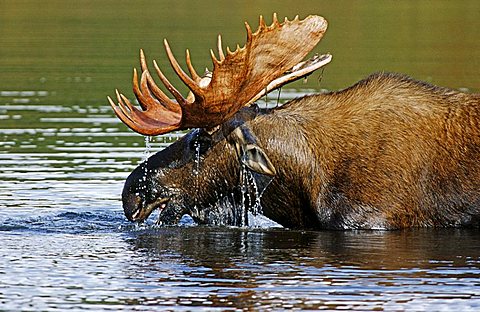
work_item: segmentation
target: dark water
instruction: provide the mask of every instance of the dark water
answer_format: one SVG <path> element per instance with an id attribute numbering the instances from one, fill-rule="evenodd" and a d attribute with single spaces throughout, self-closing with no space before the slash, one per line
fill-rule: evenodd
<path id="1" fill-rule="evenodd" d="M 282 309 L 480 311 L 480 232 L 476 230 L 419 230 L 393 231 L 301 232 L 265 226 L 251 229 L 198 227 L 186 220 L 178 227 L 133 226 L 124 219 L 119 198 L 124 179 L 146 154 L 145 139 L 133 133 L 117 121 L 105 99 L 117 86 L 131 97 L 131 68 L 137 64 L 137 54 L 140 47 L 166 67 L 161 41 L 168 36 L 176 55 L 189 47 L 198 70 L 210 64 L 208 52 L 220 31 L 229 46 L 244 41 L 244 19 L 256 27 L 258 14 L 264 14 L 269 22 L 272 11 L 284 16 L 319 14 L 329 19 L 329 31 L 316 52 L 331 52 L 335 58 L 320 77 L 314 74 L 306 84 L 299 82 L 282 91 L 282 101 L 320 90 L 343 88 L 372 72 L 381 70 L 402 72 L 433 83 L 474 92 L 480 91 L 480 6 L 477 1 L 344 1 L 299 1 L 280 5 L 272 1 L 239 2 L 143 1 L 131 2 L 117 1 L 0 1 L 0 311 L 131 310 L 278 310 Z M 153 140 L 151 152 L 159 150 L 179 134 Z"/>

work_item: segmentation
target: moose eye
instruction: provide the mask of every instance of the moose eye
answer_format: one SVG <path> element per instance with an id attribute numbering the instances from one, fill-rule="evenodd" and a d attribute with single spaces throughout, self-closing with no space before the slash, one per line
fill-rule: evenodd
<path id="1" fill-rule="evenodd" d="M 191 141 L 191 150 L 201 155 L 208 151 L 211 145 L 212 141 L 212 139 L 210 135 L 209 136 L 206 132 L 204 133 L 199 133 L 197 137 Z"/>

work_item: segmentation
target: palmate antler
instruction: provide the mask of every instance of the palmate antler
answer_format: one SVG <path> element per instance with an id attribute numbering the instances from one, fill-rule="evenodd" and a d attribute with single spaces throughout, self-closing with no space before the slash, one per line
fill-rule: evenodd
<path id="1" fill-rule="evenodd" d="M 298 16 L 292 21 L 279 23 L 274 13 L 272 25 L 267 26 L 261 16 L 258 30 L 252 34 L 250 26 L 246 22 L 247 40 L 245 46 L 232 52 L 227 46 L 226 56 L 222 48 L 221 36 L 218 37 L 218 60 L 212 50 L 213 71 L 211 77 L 201 78 L 193 68 L 188 49 L 186 53 L 186 64 L 191 76 L 184 72 L 172 54 L 169 44 L 164 40 L 167 56 L 175 72 L 192 93 L 186 100 L 166 78 L 154 60 L 154 66 L 161 81 L 176 101 L 171 100 L 155 83 L 148 70 L 143 50 L 140 54 L 140 60 L 142 73 L 139 86 L 136 69 L 133 75 L 133 90 L 143 111 L 133 106 L 125 96 L 117 91 L 118 107 L 109 96 L 109 102 L 119 118 L 132 129 L 139 133 L 151 136 L 188 128 L 210 128 L 221 124 L 229 119 L 240 109 L 256 100 L 264 94 L 289 82 L 305 76 L 331 61 L 331 55 L 314 58 L 307 64 L 301 62 L 305 57 L 317 44 L 323 36 L 327 28 L 327 21 L 319 16 L 309 16 L 303 20 L 299 20 Z"/>

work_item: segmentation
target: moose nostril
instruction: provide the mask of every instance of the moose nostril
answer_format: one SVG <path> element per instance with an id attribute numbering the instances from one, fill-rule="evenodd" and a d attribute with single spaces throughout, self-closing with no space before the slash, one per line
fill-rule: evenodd
<path id="1" fill-rule="evenodd" d="M 128 193 L 130 194 L 124 194 L 123 199 L 122 197 L 124 213 L 128 220 L 132 221 L 136 221 L 135 220 L 137 216 L 136 216 L 141 209 L 142 198 L 138 195 L 133 193 Z"/>

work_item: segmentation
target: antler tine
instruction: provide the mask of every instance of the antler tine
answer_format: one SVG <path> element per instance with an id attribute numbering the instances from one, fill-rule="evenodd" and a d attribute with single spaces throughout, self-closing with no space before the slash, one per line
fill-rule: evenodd
<path id="1" fill-rule="evenodd" d="M 154 59 L 153 61 L 154 67 L 157 73 L 157 74 L 164 85 L 177 101 L 180 106 L 184 106 L 186 102 L 185 98 L 181 95 L 179 91 L 173 86 L 160 69 L 156 61 Z"/>
<path id="2" fill-rule="evenodd" d="M 118 107 L 116 103 L 112 100 L 110 96 L 107 96 L 107 98 L 111 106 L 115 113 L 119 118 L 122 122 L 126 123 L 126 120 L 129 120 L 128 116 L 124 114 L 124 112 L 120 109 Z"/>
<path id="3" fill-rule="evenodd" d="M 160 100 L 160 104 L 164 107 L 171 111 L 179 113 L 181 112 L 181 108 L 179 104 L 168 97 L 156 84 L 148 71 L 145 72 L 145 78 L 147 81 L 149 88 L 149 90 L 153 93 L 156 98 Z"/>
<path id="4" fill-rule="evenodd" d="M 250 42 L 252 39 L 252 31 L 250 25 L 249 26 L 248 22 L 245 21 L 245 25 L 247 33 L 247 42 Z"/>
<path id="5" fill-rule="evenodd" d="M 260 14 L 259 19 L 259 27 L 257 31 L 258 32 L 267 27 L 265 23 L 265 21 L 262 14 L 261 16 Z"/>
<path id="6" fill-rule="evenodd" d="M 119 106 L 122 112 L 125 116 L 126 117 L 131 120 L 130 114 L 134 109 L 133 105 L 130 102 L 123 94 L 119 93 L 118 89 L 115 90 Z"/>
<path id="7" fill-rule="evenodd" d="M 215 71 L 215 69 L 220 63 L 220 62 L 216 57 L 213 50 L 211 49 L 210 48 L 210 53 L 213 64 L 213 71 Z M 227 54 L 229 50 L 229 49 L 227 46 Z"/>
<path id="8" fill-rule="evenodd" d="M 222 47 L 222 38 L 220 33 L 218 36 L 217 42 L 218 50 L 220 61 L 222 61 L 226 58 L 225 57 Z"/>
<path id="9" fill-rule="evenodd" d="M 150 136 L 162 134 L 170 132 L 179 128 L 177 117 L 167 110 L 162 116 L 165 117 L 161 120 L 152 118 L 143 112 L 140 111 L 134 106 L 130 102 L 125 96 L 116 90 L 116 92 L 118 103 L 118 107 L 109 96 L 107 98 L 114 111 L 121 121 L 133 130 L 139 133 Z"/>
<path id="10" fill-rule="evenodd" d="M 138 100 L 141 106 L 145 110 L 152 109 L 169 110 L 164 102 L 168 103 L 172 101 L 160 90 L 161 94 L 157 97 L 160 101 L 153 97 L 148 86 L 149 86 L 148 79 L 149 73 L 145 70 L 142 74 L 140 81 L 140 89 L 138 83 L 137 72 L 135 68 L 134 70 L 133 85 L 133 89 L 134 93 Z"/>
<path id="11" fill-rule="evenodd" d="M 140 49 L 140 59 L 141 71 L 143 71 L 141 72 L 148 71 L 148 68 L 145 55 L 143 49 Z"/>
<path id="12" fill-rule="evenodd" d="M 133 107 L 126 97 L 119 93 L 118 89 L 115 90 L 118 102 L 118 108 L 117 106 L 110 97 L 107 97 L 110 104 L 117 116 L 126 124 L 130 126 L 130 125 L 134 123 L 130 113 L 133 112 Z M 128 110 L 126 107 L 124 106 L 128 106 Z"/>
<path id="13" fill-rule="evenodd" d="M 127 111 L 123 111 L 123 113 L 134 123 L 138 125 L 136 126 L 144 126 L 150 124 L 152 119 L 150 118 L 144 113 L 139 110 L 134 106 L 132 105 L 126 96 L 120 93 L 119 95 L 117 92 L 117 97 L 119 100 L 120 107 L 123 109 L 122 107 L 123 103 L 127 104 L 127 105 L 129 109 L 129 113 L 127 115 Z M 149 120 L 148 124 L 145 122 Z"/>
<path id="14" fill-rule="evenodd" d="M 191 62 L 190 54 L 189 49 L 186 49 L 186 63 L 189 71 L 194 81 L 198 84 L 201 79 L 201 78 L 197 73 L 194 68 Z"/>
<path id="15" fill-rule="evenodd" d="M 136 68 L 134 68 L 133 71 L 133 76 L 132 81 L 133 87 L 133 91 L 142 109 L 146 110 L 152 105 L 150 101 L 150 98 L 146 98 L 143 94 L 143 82 L 142 85 L 142 91 L 140 91 L 138 83 L 138 77 Z M 142 73 L 142 77 L 143 79 L 143 75 Z"/>
<path id="16" fill-rule="evenodd" d="M 160 100 L 159 104 L 171 111 L 180 112 L 181 110 L 180 106 L 169 98 L 156 84 L 153 79 L 149 72 L 147 65 L 146 58 L 143 49 L 140 49 L 140 63 L 142 71 L 142 82 L 145 78 L 149 86 L 148 90 L 152 92 L 155 97 Z M 136 84 L 138 87 L 137 78 L 134 78 L 134 93 Z M 147 90 L 146 85 L 142 84 L 144 86 L 143 93 L 147 93 L 144 91 Z M 143 109 L 146 109 L 140 101 L 139 102 Z"/>
<path id="17" fill-rule="evenodd" d="M 116 92 L 117 98 L 119 102 L 119 106 L 123 115 L 130 121 L 129 125 L 127 122 L 127 125 L 131 127 L 135 127 L 135 131 L 139 132 L 144 130 L 149 127 L 153 124 L 159 123 L 155 120 L 154 120 L 149 117 L 143 112 L 139 110 L 134 106 L 131 103 L 126 96 L 118 92 L 118 89 Z M 170 115 L 166 115 L 164 119 L 166 122 L 169 116 Z M 127 105 L 128 111 L 126 108 Z"/>
<path id="18" fill-rule="evenodd" d="M 118 118 L 125 124 L 132 129 L 137 132 L 142 133 L 141 130 L 135 122 L 131 119 L 130 118 L 128 114 L 125 114 L 123 110 L 118 108 L 117 106 L 112 99 L 108 96 L 107 97 L 107 98 L 110 104 Z M 121 102 L 120 100 L 119 103 Z"/>
<path id="19" fill-rule="evenodd" d="M 279 23 L 277 13 L 275 13 L 277 12 L 273 13 L 273 21 L 272 26 L 278 27 Z"/>
<path id="20" fill-rule="evenodd" d="M 179 77 L 195 95 L 199 95 L 201 94 L 201 90 L 194 80 L 187 75 L 180 66 L 173 55 L 167 40 L 165 39 L 164 38 L 164 43 L 167 55 L 168 58 L 172 67 Z M 176 93 L 181 96 L 176 89 L 172 86 L 172 87 Z M 174 98 L 177 98 L 176 94 L 171 93 L 176 97 Z M 183 99 L 183 102 L 185 102 L 185 99 Z M 178 99 L 176 100 L 180 103 Z"/>

